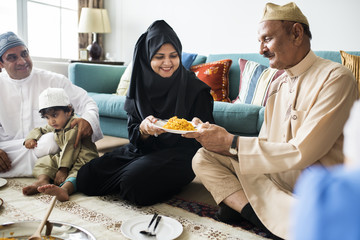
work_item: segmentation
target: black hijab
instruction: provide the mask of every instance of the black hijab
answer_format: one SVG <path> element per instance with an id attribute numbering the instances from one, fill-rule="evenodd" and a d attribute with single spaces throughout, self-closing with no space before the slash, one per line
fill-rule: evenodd
<path id="1" fill-rule="evenodd" d="M 189 71 L 184 68 L 181 61 L 182 47 L 181 43 L 177 35 L 171 27 L 164 20 L 158 20 L 153 23 L 144 34 L 141 35 L 136 44 L 133 59 L 133 67 L 130 85 L 125 103 L 125 110 L 129 113 L 141 119 L 145 119 L 147 116 L 152 115 L 161 119 L 166 119 L 175 116 L 182 118 L 187 118 L 192 105 L 200 92 L 205 90 L 210 91 L 209 87 L 198 79 L 195 74 Z M 153 71 L 151 67 L 151 59 L 164 43 L 170 43 L 174 47 L 178 54 L 180 59 L 180 64 L 178 68 L 171 77 L 167 78 L 162 77 Z"/>

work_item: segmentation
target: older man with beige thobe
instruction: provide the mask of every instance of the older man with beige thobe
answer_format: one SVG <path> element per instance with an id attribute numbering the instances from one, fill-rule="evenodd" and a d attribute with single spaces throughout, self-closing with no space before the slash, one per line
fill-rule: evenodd
<path id="1" fill-rule="evenodd" d="M 294 185 L 300 173 L 310 166 L 315 164 L 325 167 L 343 163 L 343 127 L 349 115 L 350 109 L 358 94 L 354 76 L 349 70 L 340 64 L 316 56 L 310 46 L 311 33 L 307 19 L 294 2 L 281 6 L 267 3 L 258 30 L 260 46 L 260 54 L 268 58 L 270 67 L 278 69 L 284 69 L 285 73 L 275 80 L 271 85 L 265 111 L 264 122 L 258 137 L 241 137 L 230 134 L 223 128 L 205 122 L 197 133 L 191 133 L 183 136 L 196 138 L 203 146 L 193 158 L 193 169 L 220 207 L 217 217 L 223 221 L 239 220 L 245 218 L 257 226 L 269 231 L 277 237 L 288 238 L 290 209 L 296 198 L 293 194 Z"/>

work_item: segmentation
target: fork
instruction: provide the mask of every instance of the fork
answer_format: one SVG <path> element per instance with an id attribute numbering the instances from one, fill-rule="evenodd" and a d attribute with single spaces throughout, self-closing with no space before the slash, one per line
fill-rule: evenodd
<path id="1" fill-rule="evenodd" d="M 162 217 L 160 216 L 158 216 L 154 227 L 152 232 L 151 236 L 156 236 L 156 229 Z"/>
<path id="2" fill-rule="evenodd" d="M 148 226 L 147 225 L 147 230 L 141 230 L 140 233 L 146 235 L 151 236 L 152 232 L 151 234 L 150 227 L 156 218 L 157 218 L 158 214 L 156 213 L 155 213 L 152 218 Z"/>

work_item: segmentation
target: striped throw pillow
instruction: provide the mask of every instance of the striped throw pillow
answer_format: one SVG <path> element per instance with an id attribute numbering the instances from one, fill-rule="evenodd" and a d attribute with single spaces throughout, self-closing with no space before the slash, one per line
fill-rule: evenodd
<path id="1" fill-rule="evenodd" d="M 271 68 L 249 60 L 239 58 L 239 63 L 241 75 L 240 76 L 239 93 L 237 98 L 235 99 L 234 103 L 244 103 L 262 106 L 265 106 L 267 100 L 269 87 L 272 81 L 273 81 L 282 74 L 285 70 L 279 70 Z"/>

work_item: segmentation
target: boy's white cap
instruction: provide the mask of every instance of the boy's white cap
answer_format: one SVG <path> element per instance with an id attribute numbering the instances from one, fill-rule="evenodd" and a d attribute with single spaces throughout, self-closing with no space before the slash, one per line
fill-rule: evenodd
<path id="1" fill-rule="evenodd" d="M 39 96 L 39 110 L 40 110 L 51 107 L 62 106 L 67 106 L 71 103 L 68 96 L 62 88 L 48 88 L 42 92 Z"/>

